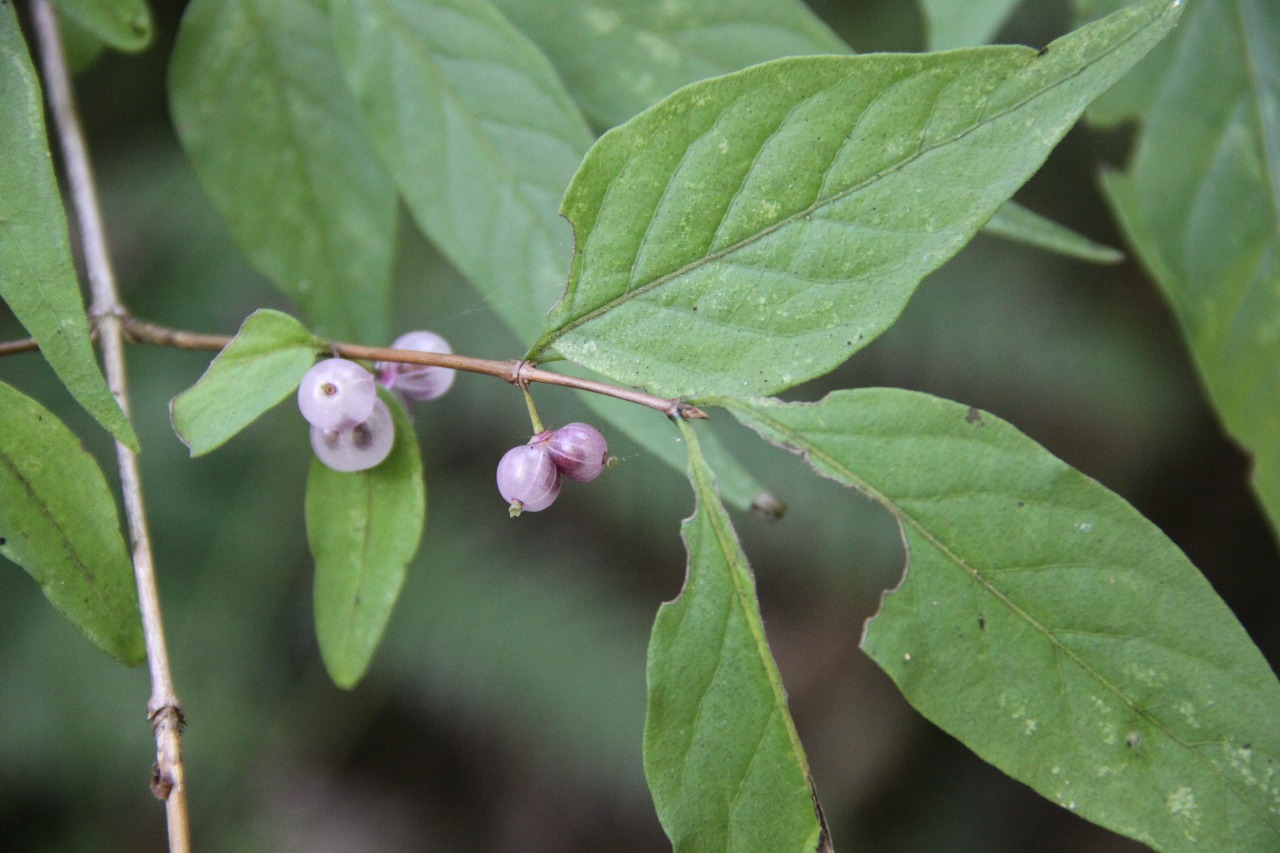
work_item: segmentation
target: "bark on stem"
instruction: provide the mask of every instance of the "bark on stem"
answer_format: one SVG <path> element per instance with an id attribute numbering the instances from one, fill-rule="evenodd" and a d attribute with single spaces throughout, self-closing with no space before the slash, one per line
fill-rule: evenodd
<path id="1" fill-rule="evenodd" d="M 417 351 L 365 346 L 338 342 L 331 345 L 328 350 L 347 359 L 400 362 L 444 367 L 498 377 L 513 384 L 544 383 L 597 393 L 658 410 L 673 418 L 692 419 L 706 419 L 704 411 L 677 398 L 664 398 L 634 389 L 566 375 L 538 368 L 531 362 L 516 360 L 491 360 L 455 354 L 426 353 Z M 132 340 L 159 345 L 187 349 L 220 350 L 233 340 L 227 336 L 199 334 L 172 329 L 125 316 L 122 320 L 125 333 Z"/>
<path id="2" fill-rule="evenodd" d="M 91 313 L 95 316 L 107 384 L 127 417 L 129 411 L 121 319 L 125 313 L 120 303 L 108 254 L 102 219 L 87 150 L 74 101 L 72 86 L 62 47 L 56 17 L 48 0 L 32 0 L 33 22 L 38 43 L 46 94 L 52 112 L 54 129 L 62 151 L 76 222 L 82 239 L 85 264 L 92 297 Z M 125 444 L 115 443 L 124 507 L 131 541 L 134 568 L 152 688 L 146 711 L 156 737 L 157 757 L 151 784 L 153 793 L 165 801 L 170 853 L 190 853 L 189 831 L 181 745 L 183 714 L 172 682 L 136 455 Z"/>

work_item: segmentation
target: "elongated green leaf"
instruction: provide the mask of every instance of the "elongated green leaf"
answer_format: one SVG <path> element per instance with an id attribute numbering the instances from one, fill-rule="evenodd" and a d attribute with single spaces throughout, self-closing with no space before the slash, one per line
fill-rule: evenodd
<path id="1" fill-rule="evenodd" d="M 349 689 L 362 678 L 381 639 L 404 580 L 406 567 L 419 545 L 425 520 L 426 495 L 422 466 L 414 432 L 401 406 L 384 391 L 379 391 L 392 412 L 396 427 L 395 445 L 386 460 L 368 471 L 345 473 L 332 470 L 316 459 L 312 462 L 306 491 L 306 520 L 308 540 L 316 565 L 314 600 L 316 631 L 322 657 L 331 678 L 338 686 Z"/>
<path id="2" fill-rule="evenodd" d="M 131 563 L 121 534 L 116 505 L 101 470 L 77 439 L 51 412 L 6 384 L 0 382 L 0 554 L 22 567 L 39 583 L 49 601 L 88 638 L 114 658 L 133 666 L 145 657 Z"/>
<path id="3" fill-rule="evenodd" d="M 332 0 L 334 37 L 375 143 L 420 227 L 483 294 L 518 336 L 529 341 L 537 332 L 539 320 L 562 290 L 571 241 L 568 226 L 557 217 L 557 202 L 591 141 L 590 132 L 544 56 L 484 0 Z"/>
<path id="4" fill-rule="evenodd" d="M 496 0 L 496 4 L 552 59 L 570 92 L 593 122 L 604 128 L 620 124 L 685 84 L 786 56 L 848 52 L 847 46 L 802 3 L 795 0 L 672 0 L 658 4 L 645 0 Z"/>
<path id="5" fill-rule="evenodd" d="M 125 52 L 137 52 L 149 46 L 154 33 L 152 19 L 146 0 L 57 0 L 58 11 L 72 20 L 109 46 Z"/>
<path id="6" fill-rule="evenodd" d="M 321 335 L 379 343 L 388 338 L 390 265 L 395 233 L 396 192 L 367 140 L 356 104 L 345 85 L 332 42 L 328 18 L 317 0 L 283 3 L 270 0 L 194 0 L 185 13 L 170 69 L 170 103 L 179 137 L 205 189 L 250 260 L 285 294 L 296 301 Z"/>
<path id="7" fill-rule="evenodd" d="M 236 336 L 217 356 L 197 383 L 176 397 L 171 404 L 171 418 L 176 434 L 190 448 L 192 456 L 200 456 L 219 447 L 296 389 L 302 377 L 313 364 L 325 344 L 294 319 L 280 312 L 265 309 L 254 312 L 242 325 Z"/>
<path id="8" fill-rule="evenodd" d="M 826 832 L 815 806 L 806 759 L 792 723 L 780 677 L 765 638 L 751 572 L 730 521 L 718 497 L 713 474 L 702 457 L 694 430 L 680 421 L 689 455 L 688 473 L 698 502 L 694 514 L 684 522 L 682 533 L 689 554 L 688 577 L 680 597 L 662 606 L 655 622 L 648 657 L 649 696 L 644 739 L 644 768 L 660 819 L 677 853 L 730 849 L 736 853 L 818 850 Z"/>
<path id="9" fill-rule="evenodd" d="M 112 397 L 94 359 L 86 318 L 68 245 L 67 225 L 48 150 L 39 83 L 27 52 L 12 6 L 5 3 L 0 9 L 0 281 L 0 296 L 39 344 L 41 352 L 73 396 L 112 435 L 137 451 L 137 437 Z"/>
<path id="10" fill-rule="evenodd" d="M 867 625 L 862 646 L 894 679 L 913 705 L 992 764 L 1088 819 L 1165 851 L 1272 851 L 1280 842 L 1280 683 L 1227 607 L 1177 548 L 1125 501 L 1055 458 L 1005 422 L 962 405 L 895 388 L 836 392 L 815 405 L 765 401 L 721 401 L 767 440 L 802 453 L 816 472 L 864 492 L 884 504 L 901 524 L 909 556 L 905 578 Z"/>
<path id="11" fill-rule="evenodd" d="M 1172 27 L 1181 9 L 1166 0 L 1149 0 L 1058 40 L 1042 54 L 1027 48 L 1001 47 L 925 55 L 879 55 L 785 59 L 686 88 L 599 140 L 570 186 L 562 209 L 574 224 L 577 244 L 566 294 L 552 311 L 531 356 L 553 350 L 616 380 L 667 395 L 774 392 L 828 371 L 892 324 L 921 278 L 953 255 L 1039 165 L 1091 99 L 1117 79 Z"/>
<path id="12" fill-rule="evenodd" d="M 985 227 L 987 233 L 1084 261 L 1103 264 L 1116 263 L 1124 259 L 1123 253 L 1113 248 L 1089 239 L 1067 227 L 1041 216 L 1010 200 L 999 209 Z"/>
<path id="13" fill-rule="evenodd" d="M 1128 172 L 1104 174 L 1105 192 L 1139 258 L 1159 283 L 1174 309 L 1205 387 L 1228 432 L 1255 457 L 1252 482 L 1276 530 L 1280 530 L 1280 330 L 1275 319 L 1280 315 L 1280 5 L 1259 0 L 1205 0 L 1191 5 L 1182 25 L 1145 74 L 1119 94 L 1103 117 L 1112 121 L 1126 114 L 1126 107 L 1149 106 Z"/>
<path id="14" fill-rule="evenodd" d="M 988 44 L 1021 0 L 920 0 L 927 23 L 929 50 L 939 50 Z"/>

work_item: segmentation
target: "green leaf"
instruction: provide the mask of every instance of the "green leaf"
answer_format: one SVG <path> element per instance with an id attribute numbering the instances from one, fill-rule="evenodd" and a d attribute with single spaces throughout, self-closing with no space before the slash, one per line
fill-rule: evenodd
<path id="1" fill-rule="evenodd" d="M 154 34 L 152 19 L 146 0 L 59 0 L 56 4 L 58 12 L 72 20 L 106 44 L 119 50 L 131 53 L 141 51 L 150 44 Z"/>
<path id="2" fill-rule="evenodd" d="M 682 533 L 689 555 L 688 576 L 680 597 L 661 606 L 653 628 L 648 660 L 648 707 L 644 738 L 644 769 L 662 823 L 677 853 L 717 850 L 747 851 L 816 851 L 826 839 L 825 828 L 816 810 L 808 766 L 788 709 L 781 680 L 764 635 L 751 571 L 716 491 L 713 474 L 702 457 L 693 428 L 680 421 L 689 456 L 688 474 L 698 502 L 694 514 L 683 523 Z"/>
<path id="3" fill-rule="evenodd" d="M 988 44 L 1021 0 L 940 0 L 921 0 L 927 26 L 929 50 L 934 51 Z"/>
<path id="4" fill-rule="evenodd" d="M 58 20 L 59 32 L 68 66 L 73 73 L 80 73 L 93 64 L 102 53 L 105 45 L 98 36 L 61 11 L 60 7 L 54 6 Z"/>
<path id="5" fill-rule="evenodd" d="M 1254 456 L 1253 485 L 1275 529 L 1280 530 L 1280 352 L 1280 152 L 1280 7 L 1272 2 L 1203 0 L 1190 6 L 1182 25 L 1139 80 L 1126 87 L 1104 116 L 1111 120 L 1125 115 L 1125 107 L 1149 105 L 1128 171 L 1104 174 L 1104 190 L 1130 242 L 1171 303 L 1207 392 L 1228 433 Z"/>
<path id="6" fill-rule="evenodd" d="M 659 4 L 643 0 L 496 0 L 497 5 L 551 58 L 572 95 L 592 121 L 603 128 L 617 125 L 684 85 L 769 60 L 796 55 L 848 52 L 848 47 L 799 0 L 672 0 Z"/>
<path id="7" fill-rule="evenodd" d="M 197 383 L 171 401 L 171 418 L 176 435 L 190 448 L 192 456 L 200 456 L 219 447 L 295 390 L 325 344 L 294 319 L 280 312 L 263 309 L 254 312 L 242 325 L 236 336 L 217 356 Z"/>
<path id="8" fill-rule="evenodd" d="M 30 61 L 12 6 L 6 3 L 0 7 L 0 151 L 4 152 L 0 159 L 0 296 L 39 345 L 45 358 L 75 399 L 112 435 L 136 451 L 138 447 L 136 435 L 110 393 L 94 358 L 86 318 L 68 244 L 67 225 L 46 141 L 40 85 Z"/>
<path id="9" fill-rule="evenodd" d="M 380 391 L 395 420 L 395 445 L 386 460 L 370 470 L 351 473 L 336 472 L 313 458 L 307 485 L 305 508 L 308 541 L 316 564 L 314 599 L 316 631 L 322 657 L 333 682 L 344 689 L 352 689 L 364 674 L 381 639 L 404 580 L 406 566 L 418 548 L 425 520 L 426 491 L 415 434 L 402 408 L 386 391 Z"/>
<path id="10" fill-rule="evenodd" d="M 893 323 L 921 278 L 956 253 L 1038 166 L 1092 98 L 1116 80 L 1173 26 L 1181 9 L 1166 0 L 1149 0 L 1058 40 L 1042 54 L 1028 48 L 998 47 L 924 55 L 878 55 L 784 59 L 686 88 L 604 137 L 594 146 L 566 194 L 563 211 L 574 224 L 577 244 L 567 289 L 530 354 L 534 358 L 550 350 L 612 378 L 665 396 L 775 392 L 829 371 Z"/>
<path id="11" fill-rule="evenodd" d="M 557 215 L 557 202 L 591 142 L 590 132 L 544 56 L 488 4 L 477 0 L 332 0 L 334 37 L 374 141 L 420 227 L 485 296 L 504 321 L 526 342 L 534 337 L 541 316 L 562 291 L 572 235 Z"/>
<path id="12" fill-rule="evenodd" d="M 1116 249 L 1094 241 L 1058 223 L 1041 216 L 1010 200 L 1000 208 L 984 228 L 987 233 L 1091 263 L 1107 264 L 1116 263 L 1124 259 L 1124 254 Z"/>
<path id="13" fill-rule="evenodd" d="M 170 101 L 178 135 L 205 189 L 249 259 L 285 294 L 297 302 L 316 331 L 333 338 L 380 342 L 388 339 L 390 267 L 395 235 L 396 193 L 365 135 L 357 106 L 345 84 L 332 42 L 328 18 L 316 0 L 282 3 L 265 0 L 194 0 L 185 12 L 170 68 Z"/>
<path id="14" fill-rule="evenodd" d="M 918 393 L 887 388 L 836 392 L 815 404 L 788 404 L 770 400 L 720 400 L 738 419 L 772 442 L 801 453 L 817 473 L 858 489 L 885 505 L 901 524 L 908 553 L 907 574 L 866 627 L 862 647 L 884 668 L 918 710 L 1000 769 L 1088 819 L 1165 851 L 1272 851 L 1280 840 L 1280 683 L 1231 612 L 1175 545 L 1120 497 L 1056 459 L 1008 424 L 983 412 Z"/>
<path id="15" fill-rule="evenodd" d="M 120 529 L 116 505 L 101 470 L 77 439 L 51 412 L 6 384 L 0 382 L 0 554 L 22 567 L 38 582 L 49 601 L 88 638 L 113 657 L 131 666 L 141 662 L 145 655 L 131 563 Z"/>

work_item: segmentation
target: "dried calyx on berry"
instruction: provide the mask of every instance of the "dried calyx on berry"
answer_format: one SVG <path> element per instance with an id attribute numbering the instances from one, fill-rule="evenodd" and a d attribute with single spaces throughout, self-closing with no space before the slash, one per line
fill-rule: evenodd
<path id="1" fill-rule="evenodd" d="M 527 444 L 509 450 L 499 463 L 497 473 L 499 491 L 510 504 L 512 516 L 519 515 L 521 511 L 538 511 L 549 507 L 559 494 L 562 476 L 581 482 L 589 482 L 597 477 L 609 463 L 607 444 L 602 434 L 592 426 L 582 423 L 572 423 L 555 430 L 541 432 L 531 438 Z"/>
<path id="2" fill-rule="evenodd" d="M 525 511 L 540 511 L 550 506 L 559 494 L 561 482 L 560 473 L 544 444 L 529 444 L 513 448 L 504 455 L 498 464 L 496 476 L 498 488 L 502 496 L 510 505 L 510 514 L 514 517 Z"/>
<path id="3" fill-rule="evenodd" d="M 330 358 L 318 362 L 307 371 L 298 387 L 298 402 L 301 413 L 308 422 L 319 429 L 334 431 L 349 429 L 363 422 L 370 416 L 377 398 L 376 386 L 372 374 L 354 362 L 339 358 Z"/>
<path id="4" fill-rule="evenodd" d="M 579 482 L 589 482 L 597 478 L 609 462 L 606 438 L 595 428 L 585 423 L 573 422 L 553 431 L 536 436 L 530 443 L 538 442 L 543 435 L 552 459 L 563 476 Z"/>
<path id="5" fill-rule="evenodd" d="M 377 398 L 370 416 L 363 422 L 347 430 L 323 430 L 313 425 L 311 429 L 311 441 L 313 449 L 320 461 L 332 469 L 343 472 L 352 472 L 366 470 L 379 464 L 389 455 L 394 443 L 394 423 L 387 404 Z"/>

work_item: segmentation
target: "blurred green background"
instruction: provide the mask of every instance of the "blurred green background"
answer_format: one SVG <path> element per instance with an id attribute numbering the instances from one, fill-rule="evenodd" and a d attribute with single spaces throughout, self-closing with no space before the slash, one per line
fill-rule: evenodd
<path id="1" fill-rule="evenodd" d="M 428 531 L 369 677 L 350 694 L 327 682 L 311 629 L 310 570 L 301 513 L 309 451 L 303 419 L 284 404 L 215 454 L 192 461 L 168 427 L 167 402 L 201 375 L 209 355 L 136 347 L 129 354 L 135 417 L 177 687 L 190 720 L 185 743 L 195 845 L 200 851 L 657 851 L 669 849 L 644 788 L 640 756 L 647 632 L 658 603 L 677 594 L 685 565 L 677 524 L 693 507 L 687 483 L 646 453 L 613 438 L 621 464 L 590 487 L 569 486 L 553 510 L 510 522 L 492 479 L 497 458 L 528 433 L 524 405 L 514 388 L 484 377 L 462 376 L 446 399 L 418 408 L 418 431 L 428 475 Z M 982 236 L 923 285 L 897 326 L 834 374 L 790 394 L 812 400 L 829 388 L 885 384 L 927 391 L 993 411 L 1125 497 L 1165 530 L 1208 576 L 1273 662 L 1280 656 L 1280 560 L 1246 484 L 1248 461 L 1221 437 L 1158 292 L 1132 263 L 1096 268 Z M 1085 823 L 993 770 L 919 717 L 857 647 L 862 624 L 902 570 L 897 534 L 885 513 L 719 418 L 711 425 L 791 511 L 779 524 L 735 518 L 758 578 L 765 620 L 839 851 L 1131 851 L 1145 848 Z M 146 789 L 155 749 L 145 717 L 147 675 L 112 663 L 55 614 L 26 575 L 5 563 L 0 579 L 0 851 L 164 851 L 163 809 Z M 78 81 L 124 299 L 137 316 L 177 327 L 230 334 L 255 307 L 290 308 L 239 256 L 183 160 L 168 122 L 163 80 L 181 3 L 155 4 L 160 37 L 142 56 L 103 55 Z M 506 359 L 523 351 L 447 264 L 405 224 L 399 256 L 396 332 L 431 327 L 467 354 Z M 1018 199 L 1099 240 L 1120 244 L 1094 181 L 1100 163 L 1122 164 L 1127 136 L 1076 129 Z M 820 0 L 813 7 L 858 50 L 920 49 L 925 37 L 915 4 Z M 0 359 L 0 376 L 59 412 L 114 474 L 107 438 L 76 410 L 37 355 Z M 1065 2 L 1024 4 L 1000 39 L 1040 45 L 1070 27 Z M 572 393 L 542 387 L 534 392 L 549 424 L 586 417 Z M 4 314 L 0 338 L 23 336 Z"/>

